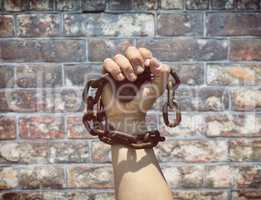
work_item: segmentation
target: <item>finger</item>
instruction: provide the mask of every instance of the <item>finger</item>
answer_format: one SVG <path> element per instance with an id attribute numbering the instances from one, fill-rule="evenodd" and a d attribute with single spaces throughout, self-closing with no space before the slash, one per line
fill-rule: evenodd
<path id="1" fill-rule="evenodd" d="M 144 66 L 146 66 L 144 67 L 149 66 L 149 61 L 152 57 L 152 55 L 151 51 L 146 48 L 139 48 L 139 51 L 142 56 L 144 61 Z"/>
<path id="2" fill-rule="evenodd" d="M 119 65 L 114 61 L 110 58 L 106 58 L 104 61 L 103 66 L 103 71 L 109 72 L 115 80 L 121 81 L 125 79 L 124 75 L 122 73 Z"/>
<path id="3" fill-rule="evenodd" d="M 127 78 L 127 79 L 131 81 L 135 81 L 137 78 L 136 74 L 135 76 L 134 70 L 131 64 L 128 59 L 124 56 L 120 54 L 118 54 L 114 57 L 114 61 L 119 65 L 121 70 Z"/>
<path id="4" fill-rule="evenodd" d="M 134 69 L 136 73 L 137 74 L 141 74 L 144 70 L 144 61 L 142 56 L 138 49 L 136 47 L 130 46 L 132 47 L 128 47 L 125 53 L 126 57 L 128 58 Z"/>

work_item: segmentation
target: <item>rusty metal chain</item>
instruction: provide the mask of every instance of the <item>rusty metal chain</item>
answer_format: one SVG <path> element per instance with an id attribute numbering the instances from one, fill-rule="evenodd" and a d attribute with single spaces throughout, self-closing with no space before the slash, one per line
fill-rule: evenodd
<path id="1" fill-rule="evenodd" d="M 108 124 L 106 116 L 103 105 L 101 99 L 102 90 L 109 80 L 113 80 L 109 74 L 105 74 L 100 78 L 96 80 L 89 80 L 86 84 L 82 96 L 83 100 L 86 104 L 86 112 L 83 116 L 82 120 L 84 125 L 88 131 L 91 135 L 96 136 L 103 142 L 111 145 L 114 144 L 120 144 L 128 146 L 137 149 L 153 148 L 155 146 L 161 141 L 165 141 L 165 137 L 161 136 L 158 130 L 154 130 L 148 131 L 144 134 L 140 135 L 130 135 L 130 134 L 115 130 Z M 181 113 L 177 102 L 175 98 L 175 91 L 178 87 L 180 83 L 180 80 L 175 71 L 171 70 L 170 74 L 172 79 L 168 81 L 167 87 L 167 91 L 168 97 L 167 102 L 163 105 L 162 110 L 164 122 L 167 126 L 171 127 L 175 127 L 180 123 L 181 119 Z M 145 72 L 141 78 L 139 78 L 135 84 L 139 86 L 146 80 L 150 79 L 150 72 Z M 170 123 L 168 116 L 169 109 L 174 109 L 176 113 L 176 117 L 174 122 Z M 95 96 L 88 96 L 90 88 L 97 89 Z M 97 106 L 96 111 L 94 110 L 94 106 Z"/>

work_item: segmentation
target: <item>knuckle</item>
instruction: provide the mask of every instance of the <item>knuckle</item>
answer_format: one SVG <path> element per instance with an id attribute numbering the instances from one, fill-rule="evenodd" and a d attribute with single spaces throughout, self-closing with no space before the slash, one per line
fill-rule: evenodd
<path id="1" fill-rule="evenodd" d="M 114 59 L 118 59 L 122 58 L 122 55 L 120 54 L 116 54 L 114 57 Z"/>

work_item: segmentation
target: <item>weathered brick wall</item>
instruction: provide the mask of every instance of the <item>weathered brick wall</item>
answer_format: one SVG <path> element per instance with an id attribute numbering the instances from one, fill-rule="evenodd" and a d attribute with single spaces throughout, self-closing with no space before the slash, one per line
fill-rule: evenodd
<path id="1" fill-rule="evenodd" d="M 100 70 L 102 60 L 121 51 L 130 44 L 147 47 L 151 49 L 156 57 L 176 69 L 182 80 L 182 84 L 177 93 L 183 112 L 183 120 L 179 127 L 172 129 L 164 127 L 159 115 L 163 97 L 155 106 L 147 122 L 156 122 L 167 140 L 155 148 L 158 158 L 176 199 L 185 200 L 236 200 L 261 199 L 261 78 L 261 2 L 257 0 L 180 0 L 142 1 L 114 0 L 106 2 L 102 0 L 94 1 L 65 0 L 61 1 L 43 0 L 0 0 L 1 9 L 0 22 L 0 140 L 0 178 L 1 200 L 26 199 L 113 199 L 113 179 L 109 146 L 90 136 L 83 127 L 81 120 L 83 108 L 81 97 L 85 74 Z"/>

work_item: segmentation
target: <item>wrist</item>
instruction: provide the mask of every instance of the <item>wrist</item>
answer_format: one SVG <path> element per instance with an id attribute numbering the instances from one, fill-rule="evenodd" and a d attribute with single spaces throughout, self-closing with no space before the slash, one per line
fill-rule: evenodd
<path id="1" fill-rule="evenodd" d="M 145 117 L 138 117 L 140 118 L 134 117 L 136 118 L 130 117 L 121 117 L 123 118 L 113 119 L 108 119 L 109 124 L 112 125 L 115 130 L 120 131 L 127 133 L 131 135 L 135 135 L 144 134 L 147 130 L 145 119 Z"/>

